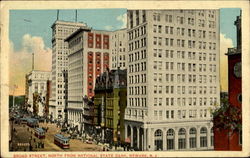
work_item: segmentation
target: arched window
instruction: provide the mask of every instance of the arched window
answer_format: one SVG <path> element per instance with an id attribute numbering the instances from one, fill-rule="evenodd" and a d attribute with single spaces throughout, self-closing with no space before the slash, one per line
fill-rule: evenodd
<path id="1" fill-rule="evenodd" d="M 211 146 L 214 146 L 214 132 L 212 127 L 211 130 Z"/>
<path id="2" fill-rule="evenodd" d="M 197 133 L 195 128 L 191 128 L 189 132 L 190 137 L 189 138 L 189 142 L 190 148 L 196 148 L 196 135 Z"/>
<path id="3" fill-rule="evenodd" d="M 207 147 L 207 128 L 203 127 L 202 127 L 200 131 L 200 147 Z"/>
<path id="4" fill-rule="evenodd" d="M 178 148 L 181 149 L 185 149 L 186 147 L 186 130 L 183 128 L 181 128 L 178 133 Z"/>
<path id="5" fill-rule="evenodd" d="M 173 150 L 174 148 L 174 130 L 173 129 L 169 129 L 167 132 L 167 150 Z"/>
<path id="6" fill-rule="evenodd" d="M 162 150 L 163 148 L 163 137 L 162 132 L 159 128 L 158 130 L 156 130 L 154 135 L 155 137 L 155 150 Z"/>

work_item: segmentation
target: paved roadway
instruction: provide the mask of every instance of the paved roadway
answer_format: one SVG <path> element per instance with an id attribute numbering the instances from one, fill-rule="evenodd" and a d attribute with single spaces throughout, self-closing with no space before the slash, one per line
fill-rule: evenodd
<path id="1" fill-rule="evenodd" d="M 33 151 L 101 151 L 102 149 L 101 147 L 96 145 L 97 144 L 87 144 L 82 142 L 82 141 L 75 139 L 70 139 L 70 149 L 62 149 L 56 145 L 54 143 L 54 134 L 59 133 L 60 133 L 60 128 L 57 128 L 55 124 L 45 123 L 40 123 L 39 126 L 42 127 L 48 127 L 48 130 L 45 135 L 45 139 L 40 139 L 40 140 L 34 136 L 34 129 L 29 127 L 26 125 L 22 125 L 14 124 L 14 128 L 16 129 L 16 132 L 14 132 L 13 139 L 14 144 L 13 142 L 14 151 L 29 151 L 29 146 L 23 147 L 18 146 L 18 143 L 29 143 L 32 135 L 32 139 L 31 143 L 33 148 Z M 37 143 L 38 142 L 43 142 L 44 144 L 44 148 L 37 148 L 35 147 Z M 64 132 L 62 134 L 67 136 Z"/>

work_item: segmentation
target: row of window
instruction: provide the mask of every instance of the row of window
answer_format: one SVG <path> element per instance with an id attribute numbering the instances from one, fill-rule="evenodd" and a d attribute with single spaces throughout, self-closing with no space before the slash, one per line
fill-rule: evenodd
<path id="1" fill-rule="evenodd" d="M 129 89 L 128 94 L 131 95 L 142 95 L 147 94 L 147 90 L 146 86 L 136 86 L 134 87 L 129 87 L 128 91 Z"/>
<path id="2" fill-rule="evenodd" d="M 129 98 L 129 106 L 132 107 L 147 107 L 147 101 L 146 103 L 147 99 L 142 97 L 143 98 Z M 137 110 L 134 110 L 133 113 L 136 117 L 137 115 Z M 128 115 L 131 115 L 131 109 L 128 109 Z"/>
<path id="3" fill-rule="evenodd" d="M 206 50 L 204 49 L 215 50 L 216 50 L 216 43 L 208 42 L 196 41 L 180 39 L 176 39 L 176 45 L 177 47 L 181 47 L 183 48 L 185 47 L 185 43 L 187 42 L 188 48 L 192 49 L 192 48 L 196 49 L 195 48 Z M 163 45 L 162 43 L 164 38 L 160 37 L 154 37 L 153 42 L 154 45 L 162 46 Z M 165 38 L 165 46 L 169 46 L 173 47 L 174 45 L 174 39 L 172 38 Z M 129 51 L 133 50 L 133 42 L 130 46 L 129 44 Z M 198 47 L 196 45 L 197 43 Z M 134 48 L 137 49 L 137 48 L 138 47 Z"/>
<path id="4" fill-rule="evenodd" d="M 137 83 L 146 83 L 146 74 L 139 74 L 141 75 L 137 74 L 139 75 L 129 76 L 129 82 L 130 84 Z"/>
<path id="5" fill-rule="evenodd" d="M 34 76 L 35 79 L 40 78 L 38 79 L 42 79 L 45 78 L 45 79 L 50 77 L 50 75 L 48 74 L 39 74 L 35 73 Z"/>
<path id="6" fill-rule="evenodd" d="M 128 46 L 129 46 L 129 51 L 132 51 L 137 49 L 142 48 L 146 46 L 146 38 L 142 38 L 142 39 L 132 42 L 130 42 Z"/>
<path id="7" fill-rule="evenodd" d="M 208 94 L 216 94 L 217 92 L 217 88 L 214 86 L 206 87 L 208 86 L 199 86 L 199 90 L 198 91 L 198 86 L 176 86 L 176 94 L 207 94 L 208 91 L 208 87 L 209 88 L 209 92 Z M 159 85 L 155 85 L 153 90 L 155 94 L 162 94 L 163 90 L 163 86 Z M 174 87 L 175 86 L 166 86 L 166 94 L 175 94 Z M 133 95 L 133 91 L 132 89 L 132 93 Z M 197 93 L 198 92 L 200 93 Z"/>
<path id="8" fill-rule="evenodd" d="M 196 148 L 197 146 L 197 132 L 196 128 L 191 128 L 189 131 L 189 138 L 187 136 L 186 131 L 184 128 L 180 128 L 178 132 L 178 149 L 186 149 L 187 145 L 187 139 L 189 139 L 189 144 L 189 148 Z M 171 150 L 175 149 L 175 135 L 176 137 L 175 132 L 173 129 L 169 129 L 167 132 L 167 141 L 166 139 L 167 145 L 167 150 Z M 199 135 L 200 133 L 199 141 L 200 139 L 199 144 L 201 148 L 206 147 L 208 147 L 208 132 L 206 127 L 202 127 L 200 130 Z M 162 130 L 158 129 L 159 130 L 156 130 L 154 134 L 155 140 L 155 150 L 162 150 L 163 148 L 163 134 Z M 214 144 L 214 138 L 213 129 L 211 129 L 210 134 L 210 145 L 213 146 Z"/>
<path id="9" fill-rule="evenodd" d="M 174 114 L 174 110 L 166 110 L 166 114 L 167 115 L 163 116 L 163 110 L 154 110 L 154 119 L 157 120 L 173 119 L 175 118 Z M 188 110 L 190 111 L 184 110 L 178 110 L 177 113 L 177 119 L 183 119 L 192 118 L 196 118 L 198 117 L 197 114 L 197 110 Z M 205 118 L 209 117 L 209 110 L 205 109 L 200 109 L 199 111 L 199 118 Z M 211 114 L 210 112 L 210 116 L 211 118 Z M 189 112 L 188 114 L 186 113 Z"/>
<path id="10" fill-rule="evenodd" d="M 195 52 L 189 52 L 181 51 L 177 51 L 176 57 L 179 59 L 185 59 L 187 56 L 187 58 L 192 60 L 196 60 L 196 56 L 198 56 L 197 60 L 198 59 L 200 61 L 205 61 L 207 60 L 212 61 L 216 61 L 216 55 L 215 53 Z M 153 52 L 153 56 L 155 57 L 162 58 L 163 56 L 163 50 L 161 49 L 154 49 Z M 170 58 L 174 58 L 175 56 L 174 50 L 165 50 L 165 56 L 163 57 Z M 136 56 L 136 54 L 131 54 L 131 57 Z"/>
<path id="11" fill-rule="evenodd" d="M 93 48 L 94 44 L 94 33 L 88 33 L 88 48 Z M 103 35 L 103 49 L 109 49 L 109 35 Z M 100 34 L 96 34 L 96 39 L 95 44 L 96 44 L 95 48 L 97 48 L 101 49 L 102 47 L 101 35 Z"/>
<path id="12" fill-rule="evenodd" d="M 146 62 L 140 62 L 142 63 L 137 63 L 133 65 L 129 65 L 129 73 L 138 72 L 142 71 L 146 71 Z"/>
<path id="13" fill-rule="evenodd" d="M 198 64 L 194 63 L 176 63 L 176 64 L 173 62 L 166 62 L 165 66 L 166 70 L 174 70 L 175 68 L 174 64 L 175 65 L 176 65 L 177 70 L 180 71 L 186 71 L 187 68 L 188 72 L 196 72 L 196 65 L 198 65 Z M 165 62 L 159 61 L 154 61 L 153 64 L 153 69 L 158 70 L 162 70 L 163 64 Z M 199 69 L 198 68 L 199 72 L 206 72 L 207 70 L 207 68 L 206 68 L 208 64 L 199 64 Z M 209 72 L 216 72 L 216 65 L 214 64 L 209 64 Z M 129 65 L 131 66 L 131 72 L 134 72 L 133 65 Z M 139 70 L 137 69 L 134 71 L 137 72 L 136 70 Z M 185 67 L 187 66 L 188 68 Z"/>
<path id="14" fill-rule="evenodd" d="M 141 20 L 139 14 L 139 10 L 135 10 L 135 21 L 136 19 L 135 24 L 134 23 L 133 17 L 134 19 L 134 11 L 129 11 L 128 13 L 129 21 L 128 19 L 130 26 L 130 28 L 133 28 L 134 25 L 136 26 L 137 26 L 141 23 L 147 22 L 146 21 L 146 11 L 144 10 L 141 11 Z"/>
<path id="15" fill-rule="evenodd" d="M 146 25 L 139 27 L 136 29 L 132 30 L 129 32 L 128 33 L 128 37 L 129 41 L 137 38 L 146 34 Z"/>
<path id="16" fill-rule="evenodd" d="M 175 105 L 175 101 L 176 101 L 176 105 L 181 106 L 185 106 L 187 105 L 192 106 L 196 106 L 197 104 L 198 99 L 199 101 L 199 106 L 205 106 L 216 105 L 217 103 L 217 99 L 216 97 L 212 98 L 214 97 L 207 98 L 203 97 L 205 98 L 200 97 L 200 98 L 193 97 L 183 98 L 177 97 L 179 98 L 168 98 L 167 96 L 165 104 L 167 106 L 173 106 Z M 154 106 L 162 106 L 163 104 L 163 98 L 154 98 Z M 208 102 L 209 101 L 211 102 Z"/>
<path id="17" fill-rule="evenodd" d="M 119 58 L 117 60 L 117 56 L 112 56 L 112 61 L 121 60 L 119 61 L 123 60 L 127 60 L 125 58 L 125 55 L 119 55 Z"/>
<path id="18" fill-rule="evenodd" d="M 188 37 L 195 37 L 197 36 L 199 38 L 206 39 L 206 37 L 210 37 L 207 39 L 216 39 L 216 32 L 212 31 L 200 30 L 191 29 L 187 29 L 186 28 Z M 153 25 L 153 32 L 156 33 L 162 33 L 173 35 L 175 34 L 174 31 L 174 27 L 169 26 L 165 26 L 165 29 L 164 33 L 162 28 L 164 27 L 164 26 L 160 25 Z M 183 28 L 177 27 L 176 29 L 176 35 L 179 36 L 185 36 L 185 28 Z"/>
<path id="19" fill-rule="evenodd" d="M 146 57 L 146 50 L 142 50 L 139 52 L 140 51 L 136 52 L 135 52 L 131 54 L 129 54 L 129 62 L 137 61 L 138 60 L 147 58 Z"/>
<path id="20" fill-rule="evenodd" d="M 191 26 L 195 25 L 195 22 L 196 20 L 192 17 L 185 18 L 184 16 L 176 16 L 176 23 L 178 24 L 182 24 L 182 25 L 186 23 Z M 167 14 L 165 16 L 165 22 L 171 23 L 175 20 L 173 15 Z M 204 18 L 198 18 L 197 21 L 197 23 L 199 27 L 205 27 L 206 25 Z M 161 21 L 161 17 L 163 14 L 158 13 L 154 13 L 153 16 L 153 20 L 156 21 L 160 22 Z M 207 24 L 209 28 L 214 28 L 216 27 L 215 23 L 216 22 L 212 20 L 212 19 L 208 21 L 208 24 Z M 209 14 L 209 17 L 214 18 L 214 17 L 213 13 L 211 17 L 211 14 Z M 187 21 L 185 20 L 187 19 Z"/>
<path id="21" fill-rule="evenodd" d="M 118 67 L 123 68 L 121 67 L 126 68 L 126 62 L 120 62 L 118 63 L 112 63 L 112 68 L 115 69 Z"/>

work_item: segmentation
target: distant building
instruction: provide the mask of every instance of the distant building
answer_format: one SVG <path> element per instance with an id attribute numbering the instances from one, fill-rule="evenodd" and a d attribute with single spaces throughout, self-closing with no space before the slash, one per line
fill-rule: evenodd
<path id="1" fill-rule="evenodd" d="M 52 29 L 52 88 L 51 86 L 52 93 L 52 97 L 49 102 L 50 110 L 50 114 L 52 117 L 52 119 L 60 120 L 63 122 L 65 118 L 65 114 L 68 112 L 64 113 L 67 108 L 67 102 L 68 94 L 67 96 L 68 89 L 67 91 L 68 84 L 67 86 L 68 80 L 68 54 L 69 50 L 68 47 L 68 43 L 64 41 L 66 37 L 67 37 L 82 26 L 85 26 L 85 24 L 81 23 L 64 21 L 60 20 L 56 20 L 51 27 Z"/>
<path id="2" fill-rule="evenodd" d="M 237 32 L 237 47 L 235 48 L 228 48 L 228 81 L 229 81 L 228 85 L 229 89 L 228 96 L 229 107 L 227 112 L 225 116 L 230 118 L 234 117 L 230 111 L 231 108 L 235 108 L 232 110 L 234 111 L 239 108 L 239 112 L 237 112 L 236 116 L 239 121 L 240 126 L 242 126 L 241 117 L 237 117 L 242 115 L 242 64 L 241 59 L 242 55 L 241 40 L 241 15 L 236 17 L 237 18 L 234 24 L 235 24 Z M 214 131 L 214 138 L 215 140 L 214 145 L 214 149 L 217 150 L 242 150 L 242 129 L 233 129 L 235 130 L 224 128 L 226 127 L 217 127 Z M 218 118 L 214 118 L 215 124 L 218 122 Z M 233 122 L 224 122 L 223 125 Z"/>
<path id="3" fill-rule="evenodd" d="M 47 93 L 48 93 L 47 88 L 47 82 L 51 81 L 51 72 L 35 70 L 32 70 L 30 73 L 26 74 L 26 86 L 25 88 L 27 104 L 29 105 L 27 109 L 31 112 L 36 112 L 34 113 L 40 116 L 44 116 L 45 114 L 46 105 Z M 36 99 L 36 102 L 37 106 L 34 106 L 34 99 Z"/>
<path id="4" fill-rule="evenodd" d="M 125 135 L 124 122 L 125 110 L 127 101 L 127 71 L 118 69 L 116 70 L 107 71 L 97 77 L 95 87 L 95 92 L 94 103 L 95 107 L 94 112 L 95 116 L 94 117 L 94 122 L 95 126 L 94 129 L 98 131 L 99 129 L 99 134 L 101 134 L 100 130 L 104 130 L 104 136 L 105 141 L 109 143 L 113 142 L 116 143 L 121 142 L 125 142 Z"/>
<path id="5" fill-rule="evenodd" d="M 110 69 L 117 69 L 119 67 L 121 70 L 126 69 L 127 69 L 127 40 L 128 42 L 127 35 L 127 29 L 122 29 L 120 30 L 112 31 L 111 36 L 111 46 L 110 63 Z"/>
<path id="6" fill-rule="evenodd" d="M 127 105 L 125 116 L 125 137 L 133 148 L 152 151 L 157 150 L 209 150 L 213 149 L 213 130 L 212 117 L 210 110 L 216 104 L 220 104 L 220 80 L 219 63 L 220 59 L 219 24 L 219 10 L 128 10 L 127 14 L 128 18 L 127 22 L 128 42 L 128 75 L 127 84 L 128 88 Z"/>

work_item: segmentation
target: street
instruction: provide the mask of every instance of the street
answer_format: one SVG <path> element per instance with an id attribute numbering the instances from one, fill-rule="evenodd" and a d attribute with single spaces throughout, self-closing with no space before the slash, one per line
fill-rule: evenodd
<path id="1" fill-rule="evenodd" d="M 38 138 L 34 136 L 34 128 L 30 128 L 25 124 L 13 124 L 13 151 L 30 151 L 28 150 L 37 151 L 102 151 L 102 147 L 95 144 L 89 144 L 85 143 L 80 140 L 76 139 L 70 139 L 70 148 L 68 149 L 63 149 L 58 146 L 54 144 L 54 136 L 56 133 L 60 133 L 60 129 L 55 125 L 57 124 L 45 123 L 39 123 L 39 127 L 43 127 L 47 128 L 48 126 L 48 130 L 45 135 L 45 139 L 38 139 Z M 64 136 L 70 136 L 66 134 L 62 132 L 61 132 Z M 30 142 L 32 147 L 28 147 Z M 43 145 L 40 144 L 44 144 L 44 149 L 42 147 Z M 11 121 L 10 124 L 11 126 Z"/>

